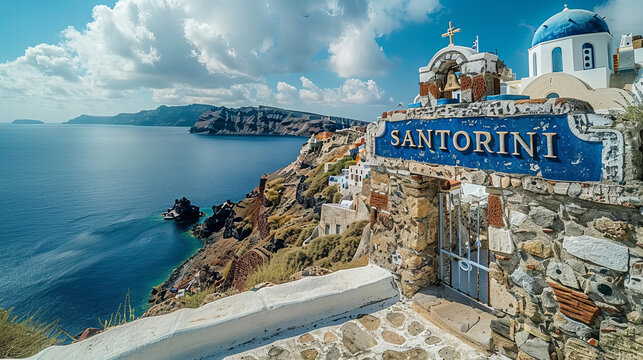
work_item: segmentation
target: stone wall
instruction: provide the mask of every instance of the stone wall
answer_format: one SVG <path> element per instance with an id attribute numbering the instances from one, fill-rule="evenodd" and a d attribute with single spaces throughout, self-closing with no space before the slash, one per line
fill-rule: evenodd
<path id="1" fill-rule="evenodd" d="M 497 350 L 511 356 L 518 355 L 516 351 L 538 358 L 555 352 L 559 358 L 583 359 L 592 354 L 618 359 L 634 359 L 642 344 L 641 337 L 643 281 L 641 277 L 643 265 L 643 218 L 639 208 L 601 204 L 575 198 L 562 191 L 544 194 L 522 184 L 510 178 L 509 182 L 493 184 L 498 187 L 487 189 L 501 200 L 502 211 L 496 215 L 504 225 L 490 232 L 489 247 L 496 255 L 497 261 L 490 267 L 492 306 L 508 315 L 498 320 L 506 327 L 513 327 L 512 332 L 495 332 Z M 552 184 L 557 190 L 568 185 Z M 507 254 L 506 249 L 516 249 Z"/>
<path id="2" fill-rule="evenodd" d="M 436 192 L 438 183 L 437 179 L 420 176 L 412 176 L 407 172 L 390 171 L 381 167 L 371 168 L 371 188 L 373 192 L 371 198 L 371 215 L 370 261 L 392 271 L 400 277 L 402 294 L 409 297 L 416 293 L 419 289 L 437 281 L 437 218 Z M 373 194 L 386 194 L 386 204 L 382 204 L 383 196 L 378 197 Z"/>
<path id="3" fill-rule="evenodd" d="M 574 182 L 552 181 L 536 176 L 509 174 L 493 171 L 429 164 L 399 159 L 374 156 L 374 139 L 381 130 L 381 124 L 371 124 L 367 137 L 367 160 L 372 164 L 371 201 L 372 208 L 370 249 L 371 261 L 394 272 L 400 281 L 403 294 L 409 297 L 425 286 L 438 283 L 438 195 L 446 181 L 457 181 L 485 186 L 489 194 L 486 223 L 489 249 L 493 252 L 495 260 L 489 267 L 490 303 L 500 318 L 491 325 L 493 349 L 512 358 L 529 359 L 638 359 L 643 348 L 643 184 L 641 180 L 641 122 L 623 123 L 593 114 L 582 102 L 558 99 L 516 102 L 489 102 L 418 108 L 388 115 L 385 121 L 400 121 L 464 116 L 502 116 L 510 114 L 549 113 L 568 114 L 569 123 L 576 136 L 601 138 L 603 142 L 602 166 L 603 176 L 600 182 Z"/>
<path id="4" fill-rule="evenodd" d="M 501 317 L 493 327 L 494 350 L 513 358 L 549 358 L 551 353 L 561 358 L 581 359 L 604 357 L 608 359 L 635 359 L 643 346 L 643 304 L 643 218 L 640 207 L 599 203 L 587 193 L 591 186 L 547 181 L 530 177 L 517 177 L 501 174 L 488 175 L 479 176 L 491 194 L 488 199 L 488 226 L 489 247 L 497 260 L 490 265 L 490 303 Z M 439 264 L 438 249 L 438 193 L 444 180 L 411 173 L 407 168 L 388 165 L 372 168 L 372 192 L 388 195 L 386 206 L 381 206 L 382 196 L 375 196 L 379 205 L 372 210 L 370 248 L 371 262 L 395 272 L 400 282 L 403 295 L 410 297 L 423 287 L 438 283 Z"/>

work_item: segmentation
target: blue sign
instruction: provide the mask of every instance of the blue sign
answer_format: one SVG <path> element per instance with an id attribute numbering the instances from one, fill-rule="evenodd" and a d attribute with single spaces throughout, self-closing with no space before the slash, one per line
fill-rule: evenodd
<path id="1" fill-rule="evenodd" d="M 569 181 L 600 181 L 602 170 L 602 142 L 590 142 L 582 140 L 575 136 L 569 127 L 566 115 L 535 115 L 527 116 L 496 118 L 488 117 L 454 118 L 385 122 L 385 132 L 380 136 L 375 138 L 375 154 L 383 157 L 398 158 L 432 164 L 456 166 L 518 174 L 536 175 L 547 179 Z"/>

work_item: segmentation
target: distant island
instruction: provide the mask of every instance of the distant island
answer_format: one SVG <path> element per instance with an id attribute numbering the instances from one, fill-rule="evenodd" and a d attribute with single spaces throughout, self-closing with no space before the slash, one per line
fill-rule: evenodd
<path id="1" fill-rule="evenodd" d="M 44 122 L 39 120 L 29 119 L 16 119 L 12 121 L 12 124 L 44 124 Z"/>
<path id="2" fill-rule="evenodd" d="M 277 135 L 308 136 L 324 131 L 334 131 L 354 126 L 367 126 L 366 122 L 347 118 L 330 116 L 265 106 L 231 108 L 215 106 L 200 115 L 195 125 L 189 131 L 193 133 L 201 133 L 213 135 Z"/>
<path id="3" fill-rule="evenodd" d="M 146 110 L 135 113 L 123 113 L 113 116 L 102 116 L 82 115 L 63 123 L 66 124 L 101 124 L 124 125 L 149 126 L 166 126 L 189 127 L 194 125 L 200 114 L 211 109 L 212 105 L 196 104 L 182 106 L 167 106 L 163 105 L 153 110 Z"/>
<path id="4" fill-rule="evenodd" d="M 190 127 L 190 133 L 200 133 L 212 135 L 274 135 L 307 136 L 323 131 L 334 131 L 353 126 L 365 126 L 367 122 L 340 117 L 331 116 L 265 106 L 252 106 L 237 108 L 199 104 L 193 104 L 184 106 L 160 106 L 153 110 L 147 110 L 136 113 L 123 113 L 113 116 L 100 116 L 82 115 L 68 121 L 63 124 L 102 124 L 148 126 L 179 126 Z"/>

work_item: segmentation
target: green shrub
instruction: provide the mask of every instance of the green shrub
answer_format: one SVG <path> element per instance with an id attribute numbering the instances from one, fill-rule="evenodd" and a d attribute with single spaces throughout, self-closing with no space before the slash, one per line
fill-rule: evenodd
<path id="1" fill-rule="evenodd" d="M 203 301 L 207 295 L 213 293 L 215 289 L 209 288 L 200 291 L 196 293 L 190 294 L 186 294 L 182 299 L 183 304 L 184 302 L 184 307 L 189 308 L 198 308 L 203 302 Z"/>
<path id="2" fill-rule="evenodd" d="M 343 198 L 343 194 L 338 191 L 333 195 L 332 202 L 335 203 L 340 203 L 341 199 Z"/>
<path id="3" fill-rule="evenodd" d="M 306 246 L 298 246 L 288 247 L 280 250 L 272 256 L 269 263 L 264 265 L 249 275 L 245 287 L 249 290 L 257 284 L 268 281 L 275 283 L 286 282 L 291 275 L 309 266 L 316 265 L 331 268 L 351 262 L 361 238 L 362 231 L 368 221 L 354 222 L 342 235 L 327 235 L 316 238 Z M 302 230 L 296 243 L 302 242 L 307 236 L 301 239 L 301 234 L 306 232 Z M 315 229 L 312 224 L 305 229 Z"/>
<path id="4" fill-rule="evenodd" d="M 308 189 L 304 192 L 304 196 L 310 198 L 314 198 L 324 190 L 327 189 L 329 177 L 341 174 L 343 169 L 355 164 L 355 161 L 351 157 L 347 156 L 328 167 L 330 171 L 326 172 L 323 171 L 323 164 L 317 167 L 311 176 L 306 181 L 309 185 Z M 332 200 L 332 197 L 325 199 Z"/>
<path id="5" fill-rule="evenodd" d="M 274 239 L 277 240 L 283 240 L 287 244 L 295 244 L 299 235 L 302 231 L 302 227 L 298 225 L 293 225 L 291 226 L 279 229 L 275 232 Z"/>
<path id="6" fill-rule="evenodd" d="M 273 215 L 268 218 L 268 222 L 267 223 L 270 228 L 272 230 L 283 227 L 285 223 L 286 223 L 292 219 L 292 216 L 288 215 Z"/>
<path id="7" fill-rule="evenodd" d="M 331 203 L 334 198 L 334 195 L 339 192 L 339 187 L 336 185 L 329 185 L 324 188 L 324 189 L 320 194 L 322 198 Z"/>
<path id="8" fill-rule="evenodd" d="M 0 358 L 23 358 L 31 356 L 39 352 L 45 348 L 62 342 L 59 337 L 62 333 L 57 326 L 57 321 L 49 323 L 42 322 L 40 318 L 41 314 L 39 311 L 32 314 L 27 314 L 20 317 L 12 314 L 13 309 L 4 310 L 0 308 Z"/>
<path id="9" fill-rule="evenodd" d="M 269 202 L 268 206 L 278 206 L 281 199 L 281 195 L 277 190 L 273 189 L 269 189 L 264 192 L 264 194 L 266 198 Z"/>
<path id="10" fill-rule="evenodd" d="M 643 121 L 643 105 L 638 105 L 636 106 L 629 106 L 626 108 L 626 112 L 620 115 L 620 118 L 627 121 Z"/>

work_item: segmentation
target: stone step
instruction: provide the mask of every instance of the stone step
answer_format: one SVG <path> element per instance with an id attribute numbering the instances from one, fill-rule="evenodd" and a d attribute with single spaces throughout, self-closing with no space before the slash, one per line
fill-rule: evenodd
<path id="1" fill-rule="evenodd" d="M 429 287 L 422 290 L 413 296 L 412 303 L 415 310 L 422 316 L 447 332 L 456 336 L 478 350 L 489 354 L 491 339 L 491 331 L 490 327 L 491 321 L 498 319 L 490 313 L 491 310 L 471 299 L 449 288 L 443 287 Z"/>

